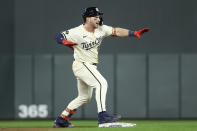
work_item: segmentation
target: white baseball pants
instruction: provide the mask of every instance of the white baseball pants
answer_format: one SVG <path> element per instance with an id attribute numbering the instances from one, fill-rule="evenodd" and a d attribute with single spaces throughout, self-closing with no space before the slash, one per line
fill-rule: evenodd
<path id="1" fill-rule="evenodd" d="M 93 87 L 94 88 L 96 88 L 96 92 L 95 90 L 96 95 L 96 99 L 98 112 L 106 111 L 106 106 L 105 104 L 106 100 L 107 86 L 108 88 L 107 82 L 97 69 L 97 66 L 88 63 L 82 62 L 74 61 L 72 66 L 74 74 L 77 79 L 78 87 L 78 97 L 71 101 L 67 107 L 72 110 L 76 109 L 84 104 L 88 103 L 92 96 Z"/>

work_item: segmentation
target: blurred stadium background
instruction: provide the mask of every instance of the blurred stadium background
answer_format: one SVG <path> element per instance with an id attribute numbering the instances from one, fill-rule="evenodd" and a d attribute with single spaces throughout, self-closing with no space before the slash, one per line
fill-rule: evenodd
<path id="1" fill-rule="evenodd" d="M 107 99 L 107 107 L 110 113 L 120 113 L 126 119 L 197 119 L 197 45 L 196 40 L 197 18 L 197 1 L 193 0 L 125 0 L 118 1 L 111 0 L 1 0 L 0 3 L 0 35 L 1 39 L 0 50 L 0 119 L 54 119 L 64 109 L 68 102 L 77 96 L 76 81 L 71 68 L 73 59 L 71 50 L 58 44 L 53 40 L 57 32 L 75 27 L 82 23 L 81 13 L 83 8 L 91 6 L 97 6 L 104 14 L 104 24 L 136 30 L 145 27 L 150 27 L 151 31 L 143 36 L 141 40 L 133 38 L 106 38 L 101 45 L 99 69 L 108 81 L 109 87 Z M 79 109 L 74 118 L 79 119 L 95 119 L 97 116 L 95 99 L 93 95 L 91 102 L 85 106 Z"/>

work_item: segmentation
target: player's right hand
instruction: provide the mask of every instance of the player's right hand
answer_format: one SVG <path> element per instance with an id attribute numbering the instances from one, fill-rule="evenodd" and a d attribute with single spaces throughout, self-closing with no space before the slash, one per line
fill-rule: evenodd
<path id="1" fill-rule="evenodd" d="M 67 46 L 73 50 L 74 50 L 73 46 L 75 45 L 79 45 L 76 43 L 65 40 L 62 40 L 62 44 Z"/>

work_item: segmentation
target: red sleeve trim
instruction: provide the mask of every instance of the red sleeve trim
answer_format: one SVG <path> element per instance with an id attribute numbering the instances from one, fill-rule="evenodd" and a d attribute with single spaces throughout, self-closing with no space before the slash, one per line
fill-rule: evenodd
<path id="1" fill-rule="evenodd" d="M 112 35 L 113 37 L 117 36 L 117 32 L 115 27 L 111 27 L 113 28 L 113 34 Z"/>

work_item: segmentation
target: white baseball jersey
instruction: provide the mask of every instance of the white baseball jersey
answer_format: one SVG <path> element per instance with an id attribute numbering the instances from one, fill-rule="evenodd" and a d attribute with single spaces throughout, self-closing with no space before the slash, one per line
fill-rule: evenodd
<path id="1" fill-rule="evenodd" d="M 87 31 L 83 26 L 83 24 L 79 26 L 66 31 L 61 32 L 66 40 L 79 44 L 74 46 L 74 59 L 77 61 L 91 63 L 98 63 L 98 51 L 102 41 L 105 37 L 112 35 L 114 32 L 114 31 L 113 27 L 105 25 L 100 26 L 96 29 L 95 29 L 94 33 L 90 32 Z"/>

